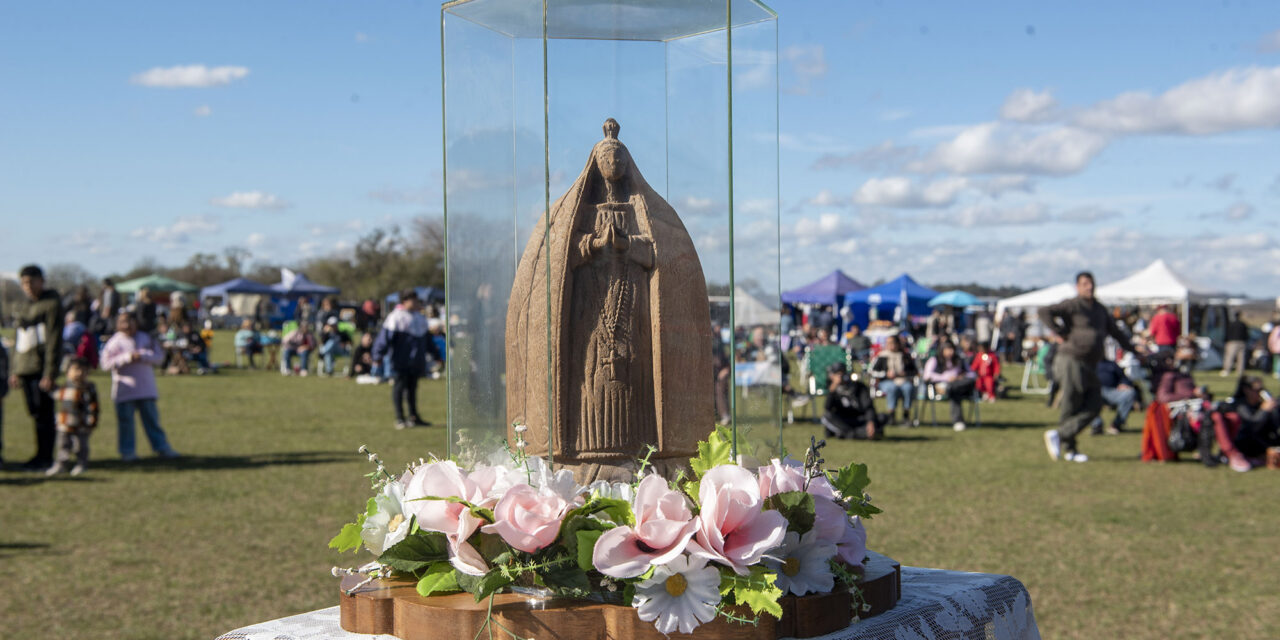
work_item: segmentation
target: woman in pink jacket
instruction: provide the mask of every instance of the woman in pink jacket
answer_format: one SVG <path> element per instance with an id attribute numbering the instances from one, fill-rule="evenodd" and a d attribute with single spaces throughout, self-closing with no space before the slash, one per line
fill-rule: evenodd
<path id="1" fill-rule="evenodd" d="M 149 334 L 138 331 L 137 320 L 123 309 L 117 318 L 117 331 L 104 346 L 100 359 L 101 367 L 112 373 L 112 395 L 118 421 L 118 448 L 122 461 L 136 461 L 134 418 L 135 412 L 140 414 L 145 433 L 154 452 L 162 458 L 175 458 L 180 456 L 170 445 L 160 423 L 156 400 L 158 396 L 153 368 L 163 360 L 163 350 Z"/>

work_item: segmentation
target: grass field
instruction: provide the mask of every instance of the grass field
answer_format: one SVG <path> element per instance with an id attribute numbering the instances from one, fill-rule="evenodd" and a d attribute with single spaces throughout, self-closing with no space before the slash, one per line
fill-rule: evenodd
<path id="1" fill-rule="evenodd" d="M 108 403 L 95 437 L 90 472 L 76 479 L 11 472 L 0 473 L 0 565 L 7 577 L 6 594 L 0 598 L 0 638 L 210 638 L 239 626 L 337 604 L 331 565 L 356 565 L 364 556 L 337 556 L 325 543 L 368 497 L 367 461 L 354 450 L 366 443 L 394 467 L 432 452 L 443 452 L 444 428 L 393 430 L 386 386 L 358 386 L 343 379 L 283 378 L 274 373 L 234 370 L 215 376 L 164 377 L 160 381 L 162 422 L 183 459 L 120 464 L 115 449 L 115 418 Z M 983 426 L 960 433 L 944 428 L 891 429 L 887 440 L 878 443 L 832 442 L 825 453 L 831 466 L 853 459 L 871 464 L 873 499 L 887 512 L 869 523 L 870 546 L 908 565 L 1011 574 L 1028 586 L 1044 638 L 1280 637 L 1280 571 L 1276 571 L 1280 520 L 1276 473 L 1264 470 L 1243 474 L 1194 464 L 1139 464 L 1139 416 L 1131 417 L 1129 434 L 1083 438 L 1081 449 L 1093 458 L 1088 464 L 1051 463 L 1040 438 L 1053 416 L 1038 396 L 983 406 Z M 5 398 L 4 449 L 7 462 L 24 461 L 34 449 L 31 425 L 18 392 Z M 420 394 L 426 419 L 444 422 L 444 382 L 425 381 Z M 796 423 L 784 431 L 788 449 L 800 452 L 819 430 L 813 423 Z M 228 333 L 215 339 L 215 360 L 230 360 Z M 1221 395 L 1229 383 L 1213 373 L 1199 376 Z M 100 391 L 109 391 L 109 378 L 95 374 Z"/>

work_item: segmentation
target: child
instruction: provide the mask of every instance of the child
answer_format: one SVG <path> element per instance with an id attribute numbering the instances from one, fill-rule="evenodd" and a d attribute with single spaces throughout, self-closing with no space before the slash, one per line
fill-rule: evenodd
<path id="1" fill-rule="evenodd" d="M 253 319 L 246 318 L 241 322 L 241 327 L 234 336 L 234 346 L 238 355 L 246 356 L 249 364 L 249 368 L 257 368 L 254 358 L 261 350 L 260 338 L 258 333 L 255 329 Z"/>
<path id="2" fill-rule="evenodd" d="M 989 346 L 984 343 L 978 343 L 976 353 L 973 360 L 973 368 L 977 376 L 976 383 L 976 388 L 986 402 L 995 402 L 996 396 L 996 382 L 1000 375 L 1001 369 L 998 357 L 990 351 Z"/>
<path id="3" fill-rule="evenodd" d="M 76 464 L 70 469 L 70 475 L 78 476 L 84 472 L 87 466 L 89 454 L 89 438 L 92 431 L 97 425 L 99 410 L 96 387 L 87 380 L 89 365 L 85 359 L 76 357 L 68 363 L 66 384 L 52 394 L 56 406 L 56 461 L 46 472 L 46 476 L 53 476 L 63 471 L 71 457 L 72 449 L 76 450 Z"/>

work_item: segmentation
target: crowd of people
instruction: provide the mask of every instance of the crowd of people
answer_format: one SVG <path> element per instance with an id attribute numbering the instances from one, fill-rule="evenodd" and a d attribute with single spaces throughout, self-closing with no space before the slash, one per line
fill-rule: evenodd
<path id="1" fill-rule="evenodd" d="M 26 301 L 15 315 L 16 333 L 11 350 L 0 342 L 0 401 L 11 391 L 20 392 L 34 425 L 37 452 L 27 461 L 7 468 L 79 475 L 87 469 L 90 436 L 99 424 L 99 395 L 88 373 L 99 368 L 111 374 L 111 397 L 117 420 L 117 449 L 122 462 L 136 461 L 135 418 L 139 418 L 153 453 L 160 458 L 179 458 L 162 426 L 157 405 L 156 370 L 172 375 L 215 373 L 227 364 L 211 361 L 209 347 L 215 335 L 210 327 L 199 328 L 197 305 L 175 292 L 163 306 L 145 287 L 128 303 L 108 277 L 96 297 L 83 285 L 64 297 L 45 287 L 43 270 L 30 264 L 18 273 Z M 317 308 L 302 297 L 285 332 L 265 327 L 263 318 L 244 318 L 233 338 L 235 353 L 251 368 L 265 367 L 287 376 L 308 376 L 314 358 L 317 375 L 343 376 L 363 384 L 390 384 L 396 429 L 431 425 L 418 410 L 417 387 L 423 377 L 440 377 L 444 358 L 443 325 L 412 289 L 401 293 L 401 302 L 382 319 L 377 305 L 369 299 L 353 317 L 342 315 L 336 298 L 324 298 Z M 6 468 L 3 453 L 5 416 L 0 402 L 0 469 Z M 341 371 L 338 359 L 349 358 Z"/>

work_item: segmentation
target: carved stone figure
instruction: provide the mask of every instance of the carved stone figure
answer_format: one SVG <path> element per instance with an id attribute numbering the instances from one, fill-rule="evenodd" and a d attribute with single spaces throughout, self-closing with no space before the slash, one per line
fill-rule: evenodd
<path id="1" fill-rule="evenodd" d="M 508 309 L 506 330 L 508 422 L 527 425 L 528 454 L 553 456 L 555 463 L 574 470 L 579 482 L 628 479 L 649 444 L 658 448 L 651 460 L 660 474 L 669 475 L 683 467 L 714 422 L 711 358 L 712 337 L 705 281 L 692 241 L 673 208 L 647 184 L 618 136 L 619 124 L 611 118 L 604 123 L 605 138 L 594 147 L 582 173 L 535 228 L 520 261 Z"/>

